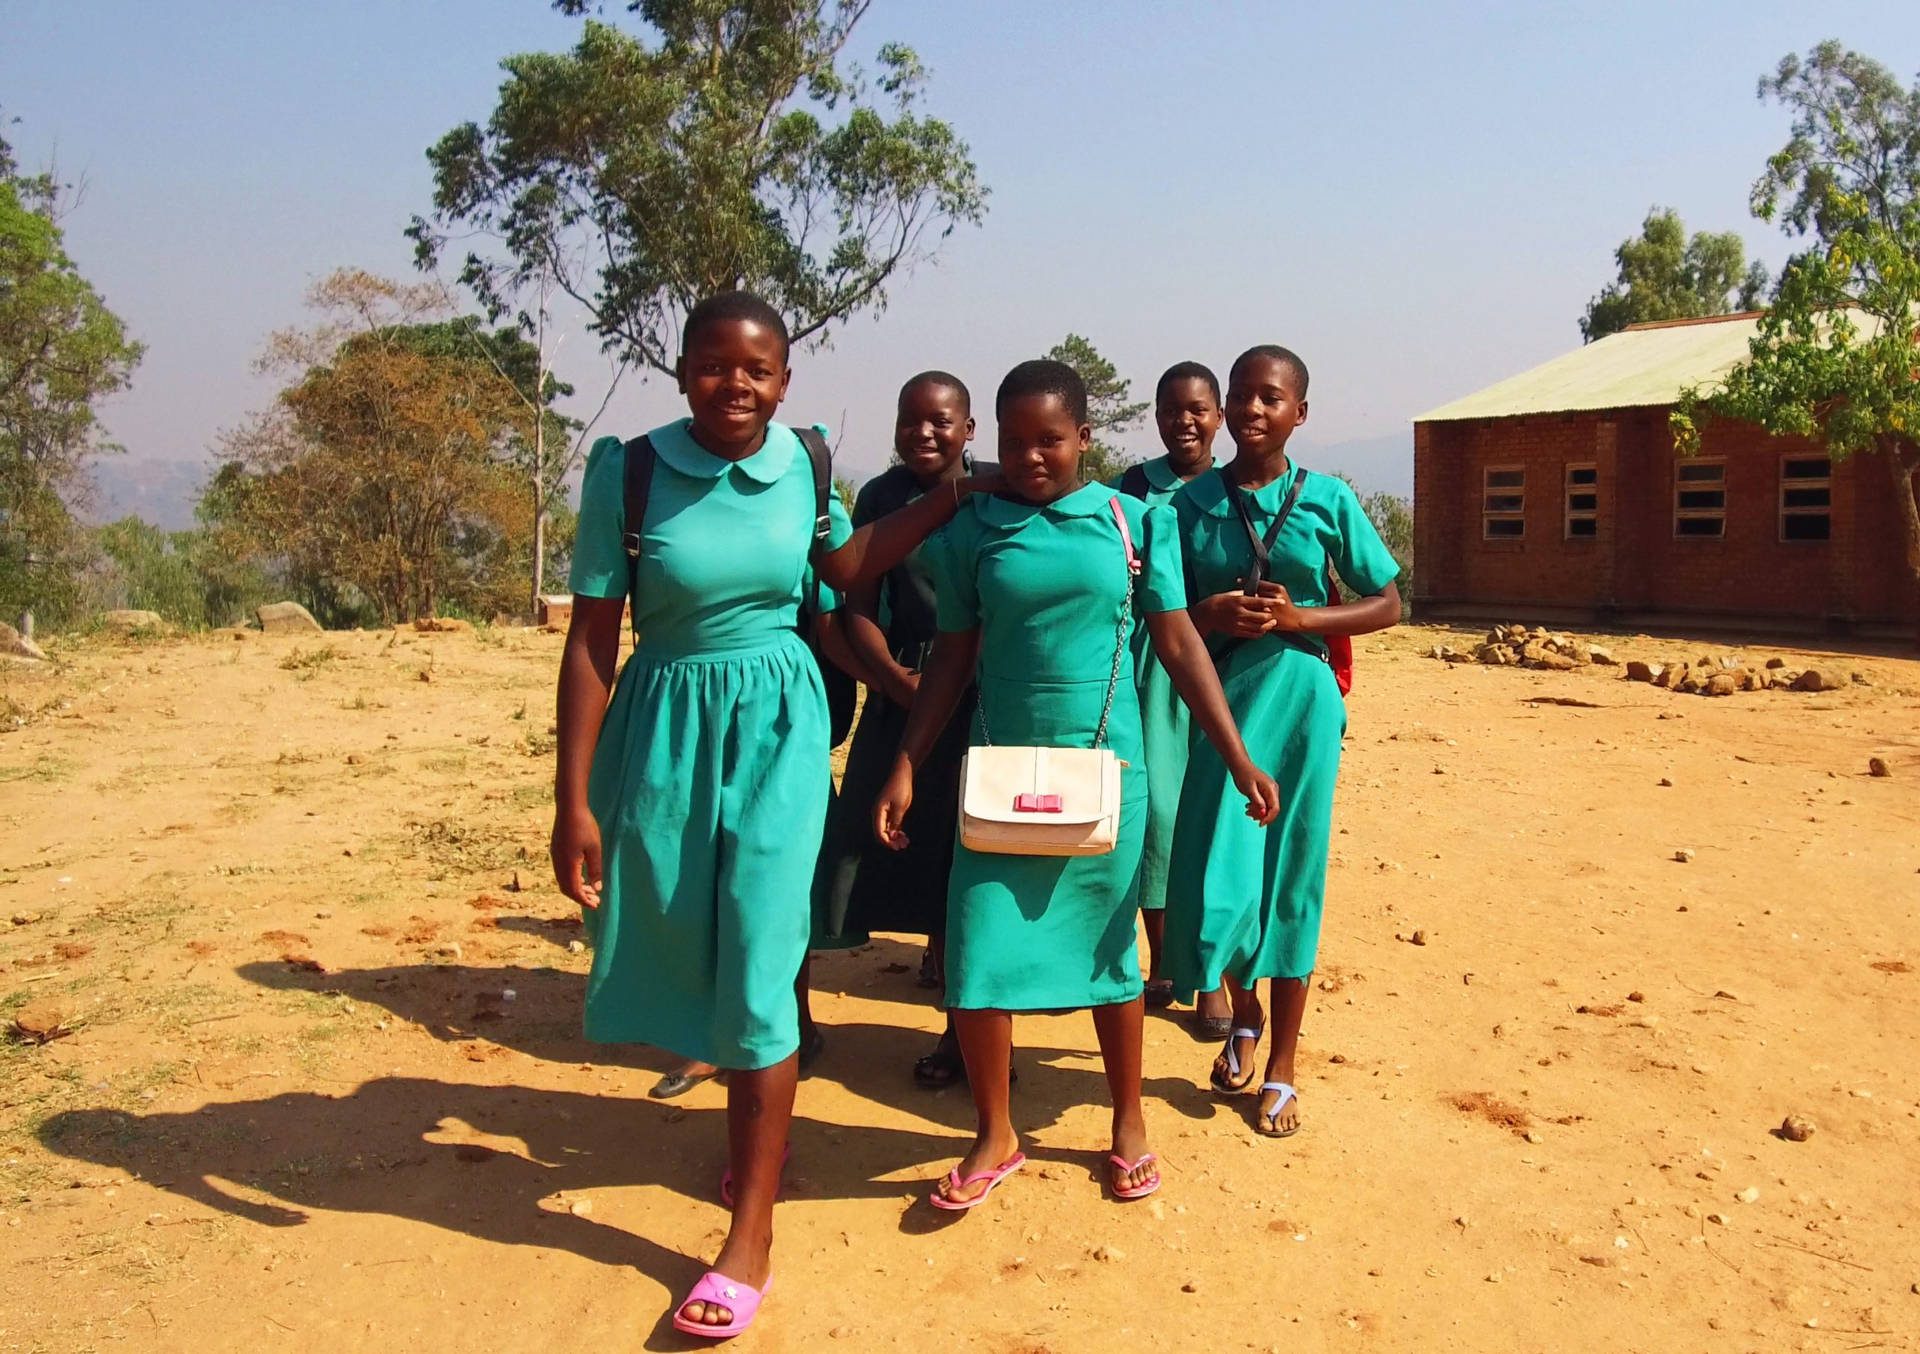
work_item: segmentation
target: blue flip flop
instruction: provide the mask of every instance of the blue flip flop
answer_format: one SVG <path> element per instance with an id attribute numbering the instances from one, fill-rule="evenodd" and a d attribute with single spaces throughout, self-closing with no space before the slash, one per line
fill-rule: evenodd
<path id="1" fill-rule="evenodd" d="M 1281 1131 L 1275 1127 L 1278 1117 L 1289 1101 L 1298 1099 L 1295 1087 L 1283 1082 L 1265 1082 L 1260 1088 L 1262 1094 L 1269 1091 L 1279 1091 L 1279 1098 L 1271 1111 L 1258 1111 L 1256 1115 L 1256 1130 L 1260 1135 L 1275 1138 L 1286 1138 L 1298 1133 L 1304 1125 L 1297 1122 L 1292 1129 Z"/>

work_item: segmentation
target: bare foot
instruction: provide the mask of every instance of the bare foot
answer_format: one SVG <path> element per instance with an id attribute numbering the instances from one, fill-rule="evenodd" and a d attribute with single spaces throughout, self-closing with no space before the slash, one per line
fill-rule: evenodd
<path id="1" fill-rule="evenodd" d="M 1009 1126 L 989 1132 L 983 1131 L 976 1139 L 973 1147 L 953 1171 L 962 1182 L 982 1173 L 996 1171 L 1019 1151 L 1018 1135 Z M 964 1203 L 979 1198 L 991 1185 L 990 1179 L 975 1180 L 957 1186 L 951 1173 L 938 1184 L 938 1194 L 951 1203 Z"/>

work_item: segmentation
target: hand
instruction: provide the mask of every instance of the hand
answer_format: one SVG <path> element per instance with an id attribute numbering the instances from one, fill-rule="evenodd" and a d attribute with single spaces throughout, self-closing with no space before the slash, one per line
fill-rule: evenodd
<path id="1" fill-rule="evenodd" d="M 1247 800 L 1247 816 L 1262 827 L 1270 826 L 1277 816 L 1280 808 L 1280 792 L 1274 779 L 1248 761 L 1232 771 L 1235 787 Z"/>
<path id="2" fill-rule="evenodd" d="M 887 681 L 884 692 L 887 698 L 900 707 L 910 709 L 918 692 L 920 677 L 919 673 L 896 664 Z"/>
<path id="3" fill-rule="evenodd" d="M 1271 606 L 1265 598 L 1247 596 L 1238 590 L 1210 596 L 1195 604 L 1190 611 L 1196 625 L 1203 633 L 1212 632 L 1243 639 L 1255 638 L 1275 628 Z"/>
<path id="4" fill-rule="evenodd" d="M 973 494 L 991 495 L 1000 491 L 1005 487 L 1004 478 L 997 464 L 977 467 L 971 475 L 962 478 L 956 482 L 962 496 Z"/>
<path id="5" fill-rule="evenodd" d="M 874 828 L 877 841 L 896 851 L 906 849 L 910 840 L 901 828 L 913 802 L 913 767 L 904 757 L 900 757 L 874 805 Z"/>
<path id="6" fill-rule="evenodd" d="M 1283 632 L 1297 633 L 1309 630 L 1307 609 L 1298 607 L 1292 603 L 1290 595 L 1282 585 L 1270 581 L 1259 584 L 1259 597 L 1255 600 L 1266 607 L 1272 620 L 1271 628 Z"/>
<path id="7" fill-rule="evenodd" d="M 587 910 L 597 910 L 600 904 L 600 887 L 602 880 L 602 843 L 599 825 L 590 811 L 582 806 L 571 810 L 563 808 L 557 811 L 550 844 L 550 853 L 559 889 L 569 898 Z"/>

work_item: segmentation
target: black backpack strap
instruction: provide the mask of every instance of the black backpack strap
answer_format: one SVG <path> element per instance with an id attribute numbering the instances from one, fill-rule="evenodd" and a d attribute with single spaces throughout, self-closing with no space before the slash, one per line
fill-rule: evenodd
<path id="1" fill-rule="evenodd" d="M 808 557 L 810 563 L 814 562 L 823 544 L 830 537 L 831 525 L 829 497 L 834 491 L 832 480 L 831 449 L 817 429 L 810 425 L 793 429 L 809 457 L 814 490 L 814 522 Z M 813 572 L 809 600 L 809 609 L 816 624 L 820 613 L 819 600 L 820 584 L 816 567 Z"/>
<path id="2" fill-rule="evenodd" d="M 644 435 L 626 442 L 623 481 L 623 525 L 622 546 L 628 561 L 628 598 L 636 639 L 638 635 L 637 613 L 638 565 L 641 553 L 646 514 L 656 453 L 649 437 Z"/>
<path id="3" fill-rule="evenodd" d="M 1120 491 L 1145 502 L 1150 492 L 1150 484 L 1143 464 L 1136 463 L 1124 470 L 1119 486 Z"/>

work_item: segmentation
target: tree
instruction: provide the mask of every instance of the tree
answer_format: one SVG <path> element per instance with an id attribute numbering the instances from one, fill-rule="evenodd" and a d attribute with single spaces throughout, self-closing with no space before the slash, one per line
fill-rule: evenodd
<path id="1" fill-rule="evenodd" d="M 1071 332 L 1043 356 L 1047 359 L 1064 363 L 1079 373 L 1088 391 L 1088 422 L 1093 435 L 1083 468 L 1087 482 L 1103 482 L 1122 472 L 1134 460 L 1103 436 L 1122 433 L 1138 425 L 1152 405 L 1147 401 L 1129 402 L 1130 382 L 1120 377 L 1114 364 L 1103 356 L 1087 338 Z"/>
<path id="2" fill-rule="evenodd" d="M 358 593 L 385 622 L 434 615 L 443 604 L 483 612 L 509 599 L 514 560 L 531 536 L 531 514 L 512 462 L 511 445 L 531 432 L 519 391 L 495 366 L 477 355 L 450 352 L 447 292 L 435 284 L 404 285 L 355 270 L 340 270 L 311 289 L 308 303 L 326 318 L 313 329 L 274 334 L 258 366 L 291 377 L 272 408 L 226 439 L 233 467 L 214 479 L 218 502 L 257 552 L 282 556 L 291 571 L 346 607 Z"/>
<path id="3" fill-rule="evenodd" d="M 467 251 L 458 272 L 496 321 L 513 309 L 513 297 L 544 279 L 584 309 L 607 350 L 625 362 L 671 373 L 683 315 L 702 296 L 735 287 L 751 288 L 783 312 L 796 342 L 825 337 L 829 326 L 865 308 L 883 308 L 890 278 L 929 257 L 958 224 L 983 220 L 986 196 L 966 146 L 946 123 L 914 111 L 928 74 L 911 48 L 889 42 L 878 50 L 877 100 L 859 69 L 839 67 L 844 47 L 872 0 L 636 0 L 626 7 L 654 29 L 654 43 L 591 19 L 571 53 L 512 55 L 490 122 L 457 126 L 427 152 L 435 180 L 434 212 L 409 227 L 422 267 L 434 267 L 455 234 L 490 238 L 497 252 Z M 587 0 L 555 0 L 561 13 L 584 14 Z"/>
<path id="4" fill-rule="evenodd" d="M 1920 465 L 1920 217 L 1920 83 L 1909 91 L 1882 65 L 1829 41 L 1802 58 L 1789 56 L 1760 85 L 1760 95 L 1792 110 L 1791 136 L 1752 189 L 1753 211 L 1808 245 L 1789 262 L 1744 362 L 1715 391 L 1687 390 L 1671 418 L 1682 450 L 1698 450 L 1701 423 L 1715 417 L 1749 421 L 1775 434 L 1819 438 L 1835 460 L 1866 452 L 1880 454 L 1904 529 L 1906 561 L 1920 586 L 1920 511 L 1916 510 L 1914 477 Z"/>
<path id="5" fill-rule="evenodd" d="M 1585 341 L 1592 342 L 1637 323 L 1706 317 L 1755 308 L 1768 285 L 1768 271 L 1759 260 L 1746 264 L 1744 243 L 1738 233 L 1695 233 L 1689 241 L 1682 220 L 1674 210 L 1655 207 L 1648 212 L 1641 235 L 1624 241 L 1615 253 L 1620 276 L 1593 298 L 1579 324 Z"/>
<path id="6" fill-rule="evenodd" d="M 20 607 L 39 606 L 55 622 L 71 594 L 77 532 L 63 496 L 78 490 L 91 457 L 117 449 L 103 439 L 94 408 L 99 400 L 126 387 L 144 352 L 65 252 L 60 224 L 61 188 L 52 174 L 22 175 L 7 140 L 0 138 L 0 611 L 10 617 Z"/>

